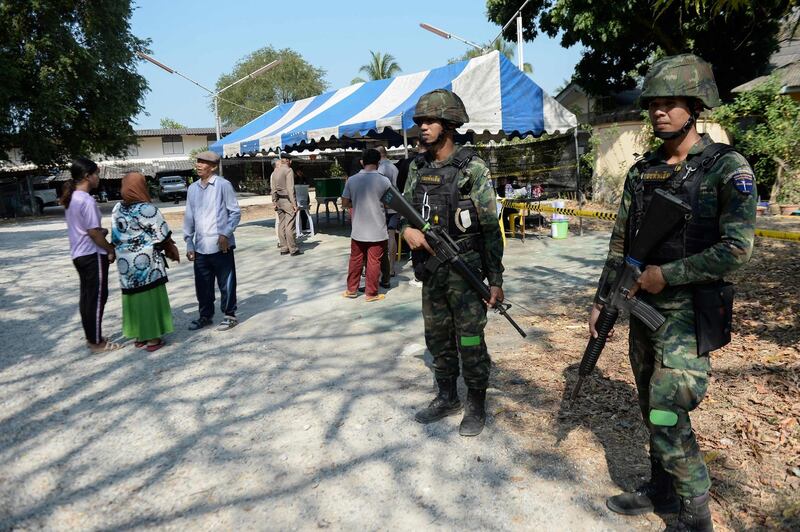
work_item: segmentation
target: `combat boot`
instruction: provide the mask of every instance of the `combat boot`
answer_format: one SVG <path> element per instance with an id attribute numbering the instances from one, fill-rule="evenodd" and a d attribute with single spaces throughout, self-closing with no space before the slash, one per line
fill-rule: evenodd
<path id="1" fill-rule="evenodd" d="M 427 424 L 457 413 L 461 410 L 461 403 L 458 397 L 457 390 L 457 378 L 436 378 L 438 389 L 437 396 L 431 401 L 427 408 L 422 409 L 415 414 L 415 419 L 420 423 Z"/>
<path id="2" fill-rule="evenodd" d="M 485 424 L 485 404 L 486 390 L 469 389 L 468 390 L 464 416 L 460 425 L 459 433 L 463 436 L 476 436 L 482 432 Z"/>
<path id="3" fill-rule="evenodd" d="M 677 513 L 680 508 L 680 502 L 674 490 L 671 477 L 663 468 L 662 464 L 651 457 L 651 479 L 631 493 L 623 493 L 607 499 L 607 507 L 614 512 L 626 515 L 638 515 L 650 512 L 665 513 Z"/>
<path id="4" fill-rule="evenodd" d="M 677 521 L 668 527 L 665 531 L 672 532 L 713 532 L 713 523 L 709 506 L 709 501 L 710 497 L 708 492 L 696 497 L 682 497 L 680 501 L 680 513 Z"/>

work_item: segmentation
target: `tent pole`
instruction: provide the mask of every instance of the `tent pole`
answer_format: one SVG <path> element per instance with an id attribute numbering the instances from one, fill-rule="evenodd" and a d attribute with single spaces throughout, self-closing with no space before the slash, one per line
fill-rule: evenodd
<path id="1" fill-rule="evenodd" d="M 576 125 L 574 129 L 574 138 L 576 162 L 576 198 L 578 201 L 578 207 L 581 211 L 583 206 L 583 201 L 581 197 L 580 186 L 580 161 L 579 156 L 578 133 L 578 126 Z M 579 236 L 583 236 L 582 218 L 583 217 L 579 216 Z"/>
<path id="2" fill-rule="evenodd" d="M 407 132 L 405 128 L 402 129 L 403 133 L 404 151 L 404 157 L 408 159 L 408 145 Z"/>

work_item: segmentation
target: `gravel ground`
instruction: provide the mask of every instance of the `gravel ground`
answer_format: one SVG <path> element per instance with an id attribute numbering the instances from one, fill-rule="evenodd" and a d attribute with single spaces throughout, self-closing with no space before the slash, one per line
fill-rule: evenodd
<path id="1" fill-rule="evenodd" d="M 168 286 L 176 328 L 165 348 L 150 354 L 129 343 L 121 351 L 91 356 L 83 342 L 77 306 L 78 278 L 69 258 L 64 221 L 49 219 L 0 226 L 0 307 L 2 354 L 0 358 L 0 530 L 74 529 L 89 530 L 161 529 L 370 530 L 651 530 L 664 525 L 644 518 L 620 518 L 605 510 L 603 499 L 618 489 L 610 479 L 601 446 L 596 443 L 597 459 L 588 464 L 574 461 L 555 445 L 532 449 L 530 440 L 496 422 L 493 406 L 505 392 L 496 385 L 489 389 L 489 423 L 481 437 L 466 439 L 456 434 L 460 415 L 426 427 L 413 421 L 413 412 L 432 398 L 432 376 L 426 365 L 418 289 L 408 284 L 408 266 L 401 270 L 384 302 L 341 299 L 350 243 L 342 228 L 323 224 L 323 233 L 305 240 L 303 257 L 282 257 L 277 254 L 273 221 L 249 221 L 237 230 L 237 264 L 240 326 L 226 333 L 185 330 L 196 311 L 191 265 L 185 262 L 171 268 Z M 555 300 L 581 292 L 595 282 L 608 236 L 600 234 L 558 241 L 547 238 L 509 241 L 507 260 L 507 296 L 532 306 L 537 298 Z M 487 333 L 490 352 L 505 353 L 524 344 L 501 317 L 492 315 Z M 104 320 L 106 333 L 119 340 L 121 313 L 115 266 L 111 268 L 111 292 Z M 526 343 L 542 341 L 533 329 Z"/>

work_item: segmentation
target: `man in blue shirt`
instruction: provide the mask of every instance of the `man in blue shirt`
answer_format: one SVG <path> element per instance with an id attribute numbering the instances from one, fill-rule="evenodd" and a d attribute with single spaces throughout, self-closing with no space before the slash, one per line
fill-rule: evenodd
<path id="1" fill-rule="evenodd" d="M 235 242 L 234 233 L 241 216 L 234 189 L 230 182 L 215 173 L 220 159 L 219 155 L 210 151 L 198 153 L 195 167 L 200 180 L 191 184 L 188 190 L 183 230 L 187 248 L 187 260 L 194 262 L 195 285 L 199 308 L 199 318 L 191 323 L 189 330 L 196 330 L 212 324 L 215 297 L 214 286 L 215 279 L 220 290 L 221 309 L 225 317 L 216 330 L 224 331 L 236 326 L 236 277 L 234 257 Z"/>

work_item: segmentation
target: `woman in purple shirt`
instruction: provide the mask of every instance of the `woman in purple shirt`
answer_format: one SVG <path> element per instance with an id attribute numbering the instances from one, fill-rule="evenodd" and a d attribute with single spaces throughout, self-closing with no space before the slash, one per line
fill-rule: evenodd
<path id="1" fill-rule="evenodd" d="M 119 349 L 120 345 L 109 341 L 102 336 L 102 319 L 104 307 L 108 296 L 108 276 L 109 264 L 115 260 L 115 249 L 105 238 L 109 231 L 101 227 L 101 213 L 94 199 L 89 193 L 99 185 L 98 166 L 91 160 L 84 158 L 78 158 L 73 161 L 70 169 L 72 178 L 65 183 L 60 201 L 65 208 L 66 218 L 72 259 L 80 278 L 80 300 L 79 307 L 84 331 L 90 350 L 95 353 Z"/>

